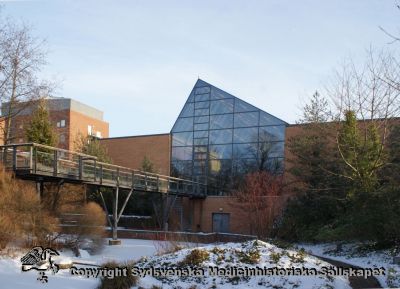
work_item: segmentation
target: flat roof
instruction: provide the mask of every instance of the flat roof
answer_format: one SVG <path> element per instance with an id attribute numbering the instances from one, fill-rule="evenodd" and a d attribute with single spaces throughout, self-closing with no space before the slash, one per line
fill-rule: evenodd
<path id="1" fill-rule="evenodd" d="M 162 133 L 158 134 L 154 134 L 142 135 L 124 136 L 114 137 L 103 138 L 99 139 L 102 141 L 105 140 L 120 139 L 129 138 L 133 138 L 146 137 L 161 136 L 170 135 L 170 133 Z"/>

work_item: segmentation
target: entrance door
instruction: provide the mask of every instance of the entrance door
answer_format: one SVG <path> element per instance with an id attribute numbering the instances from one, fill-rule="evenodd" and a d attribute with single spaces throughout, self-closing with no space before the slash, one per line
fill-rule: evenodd
<path id="1" fill-rule="evenodd" d="M 214 213 L 212 214 L 213 224 L 213 232 L 229 233 L 229 228 L 230 214 L 228 213 Z"/>

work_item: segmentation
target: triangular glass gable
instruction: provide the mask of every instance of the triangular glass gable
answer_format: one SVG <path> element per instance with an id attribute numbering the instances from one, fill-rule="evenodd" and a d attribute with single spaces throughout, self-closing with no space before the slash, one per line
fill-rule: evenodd
<path id="1" fill-rule="evenodd" d="M 274 163 L 283 163 L 284 157 L 284 147 L 286 122 L 198 78 L 171 131 L 171 171 L 176 177 L 187 178 L 203 182 L 208 186 L 208 193 L 217 192 L 221 193 L 233 185 L 232 178 L 237 177 L 238 172 L 243 175 L 262 166 L 271 171 Z M 268 150 L 268 158 L 260 159 L 260 155 Z M 240 169 L 236 168 L 240 163 Z M 260 163 L 262 159 L 264 163 Z"/>

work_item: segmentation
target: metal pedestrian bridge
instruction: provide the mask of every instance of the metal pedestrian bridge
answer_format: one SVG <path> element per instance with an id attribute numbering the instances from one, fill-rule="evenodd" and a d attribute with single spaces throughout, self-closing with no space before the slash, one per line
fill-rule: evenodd
<path id="1" fill-rule="evenodd" d="M 130 198 L 134 192 L 157 193 L 162 195 L 163 209 L 159 213 L 155 208 L 155 213 L 161 215 L 164 231 L 168 228 L 168 219 L 171 211 L 178 197 L 201 198 L 206 198 L 206 185 L 188 180 L 127 168 L 97 161 L 96 157 L 62 149 L 33 143 L 24 143 L 22 144 L 12 144 L 0 146 L 0 161 L 6 170 L 13 171 L 16 177 L 36 182 L 39 196 L 43 196 L 44 183 L 57 183 L 59 190 L 64 183 L 70 183 L 87 184 L 95 186 L 101 198 L 108 222 L 112 230 L 112 240 L 109 244 L 116 244 L 120 242 L 117 237 L 118 223 Z M 113 188 L 112 218 L 109 217 L 108 209 L 101 188 L 104 187 Z M 122 206 L 118 206 L 120 190 L 125 190 L 129 192 L 123 201 Z"/>
<path id="2" fill-rule="evenodd" d="M 50 181 L 55 180 L 64 180 L 64 182 L 89 184 L 98 186 L 119 188 L 145 192 L 165 193 L 182 196 L 205 198 L 206 185 L 188 180 L 142 171 L 97 161 L 96 157 L 62 149 L 33 143 L 24 143 L 22 144 L 13 144 L 0 146 L 0 161 L 7 170 L 12 170 L 19 178 Z"/>

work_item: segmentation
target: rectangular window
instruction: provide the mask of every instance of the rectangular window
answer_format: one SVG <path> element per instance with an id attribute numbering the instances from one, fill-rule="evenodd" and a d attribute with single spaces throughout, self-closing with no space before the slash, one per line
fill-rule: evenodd
<path id="1" fill-rule="evenodd" d="M 234 129 L 234 134 L 233 139 L 234 143 L 242 143 L 257 142 L 258 140 L 258 128 L 256 127 L 252 127 L 250 128 L 246 128 Z"/>
<path id="2" fill-rule="evenodd" d="M 211 96 L 207 93 L 208 94 L 196 94 L 195 97 L 195 102 L 208 101 L 210 97 Z"/>
<path id="3" fill-rule="evenodd" d="M 234 117 L 234 127 L 245 127 L 258 126 L 258 122 L 259 112 L 247 112 L 243 113 L 236 113 Z"/>
<path id="4" fill-rule="evenodd" d="M 208 145 L 208 138 L 194 138 L 194 145 Z"/>
<path id="5" fill-rule="evenodd" d="M 267 126 L 265 127 L 260 127 L 259 130 L 259 136 L 260 142 L 271 141 L 283 141 L 285 138 L 285 126 Z"/>
<path id="6" fill-rule="evenodd" d="M 204 130 L 207 130 L 209 126 L 208 123 L 199 123 L 194 125 L 194 130 L 202 130 L 200 131 Z"/>
<path id="7" fill-rule="evenodd" d="M 228 159 L 232 158 L 232 145 L 230 144 L 226 145 L 214 145 L 210 146 L 209 158 L 212 159 Z"/>
<path id="8" fill-rule="evenodd" d="M 224 144 L 231 143 L 232 141 L 232 130 L 230 129 L 226 129 L 228 130 L 210 130 L 210 144 Z"/>
<path id="9" fill-rule="evenodd" d="M 193 144 L 193 132 L 184 132 L 180 133 L 173 133 L 172 136 L 172 145 L 175 146 L 189 146 Z"/>
<path id="10" fill-rule="evenodd" d="M 64 118 L 62 121 L 61 119 L 58 123 L 57 121 L 57 127 L 60 128 L 61 127 L 65 127 L 66 122 Z"/>
<path id="11" fill-rule="evenodd" d="M 200 102 L 196 102 L 195 105 L 195 109 L 209 108 L 209 101 L 204 101 Z"/>
<path id="12" fill-rule="evenodd" d="M 209 115 L 209 110 L 208 108 L 206 109 L 195 109 L 195 116 L 200 116 Z"/>
<path id="13" fill-rule="evenodd" d="M 210 129 L 215 129 L 232 128 L 233 126 L 233 114 L 225 114 L 221 115 L 212 115 L 210 118 Z"/>
<path id="14" fill-rule="evenodd" d="M 173 147 L 172 150 L 172 159 L 173 161 L 180 160 L 191 160 L 192 158 L 192 147 Z"/>

